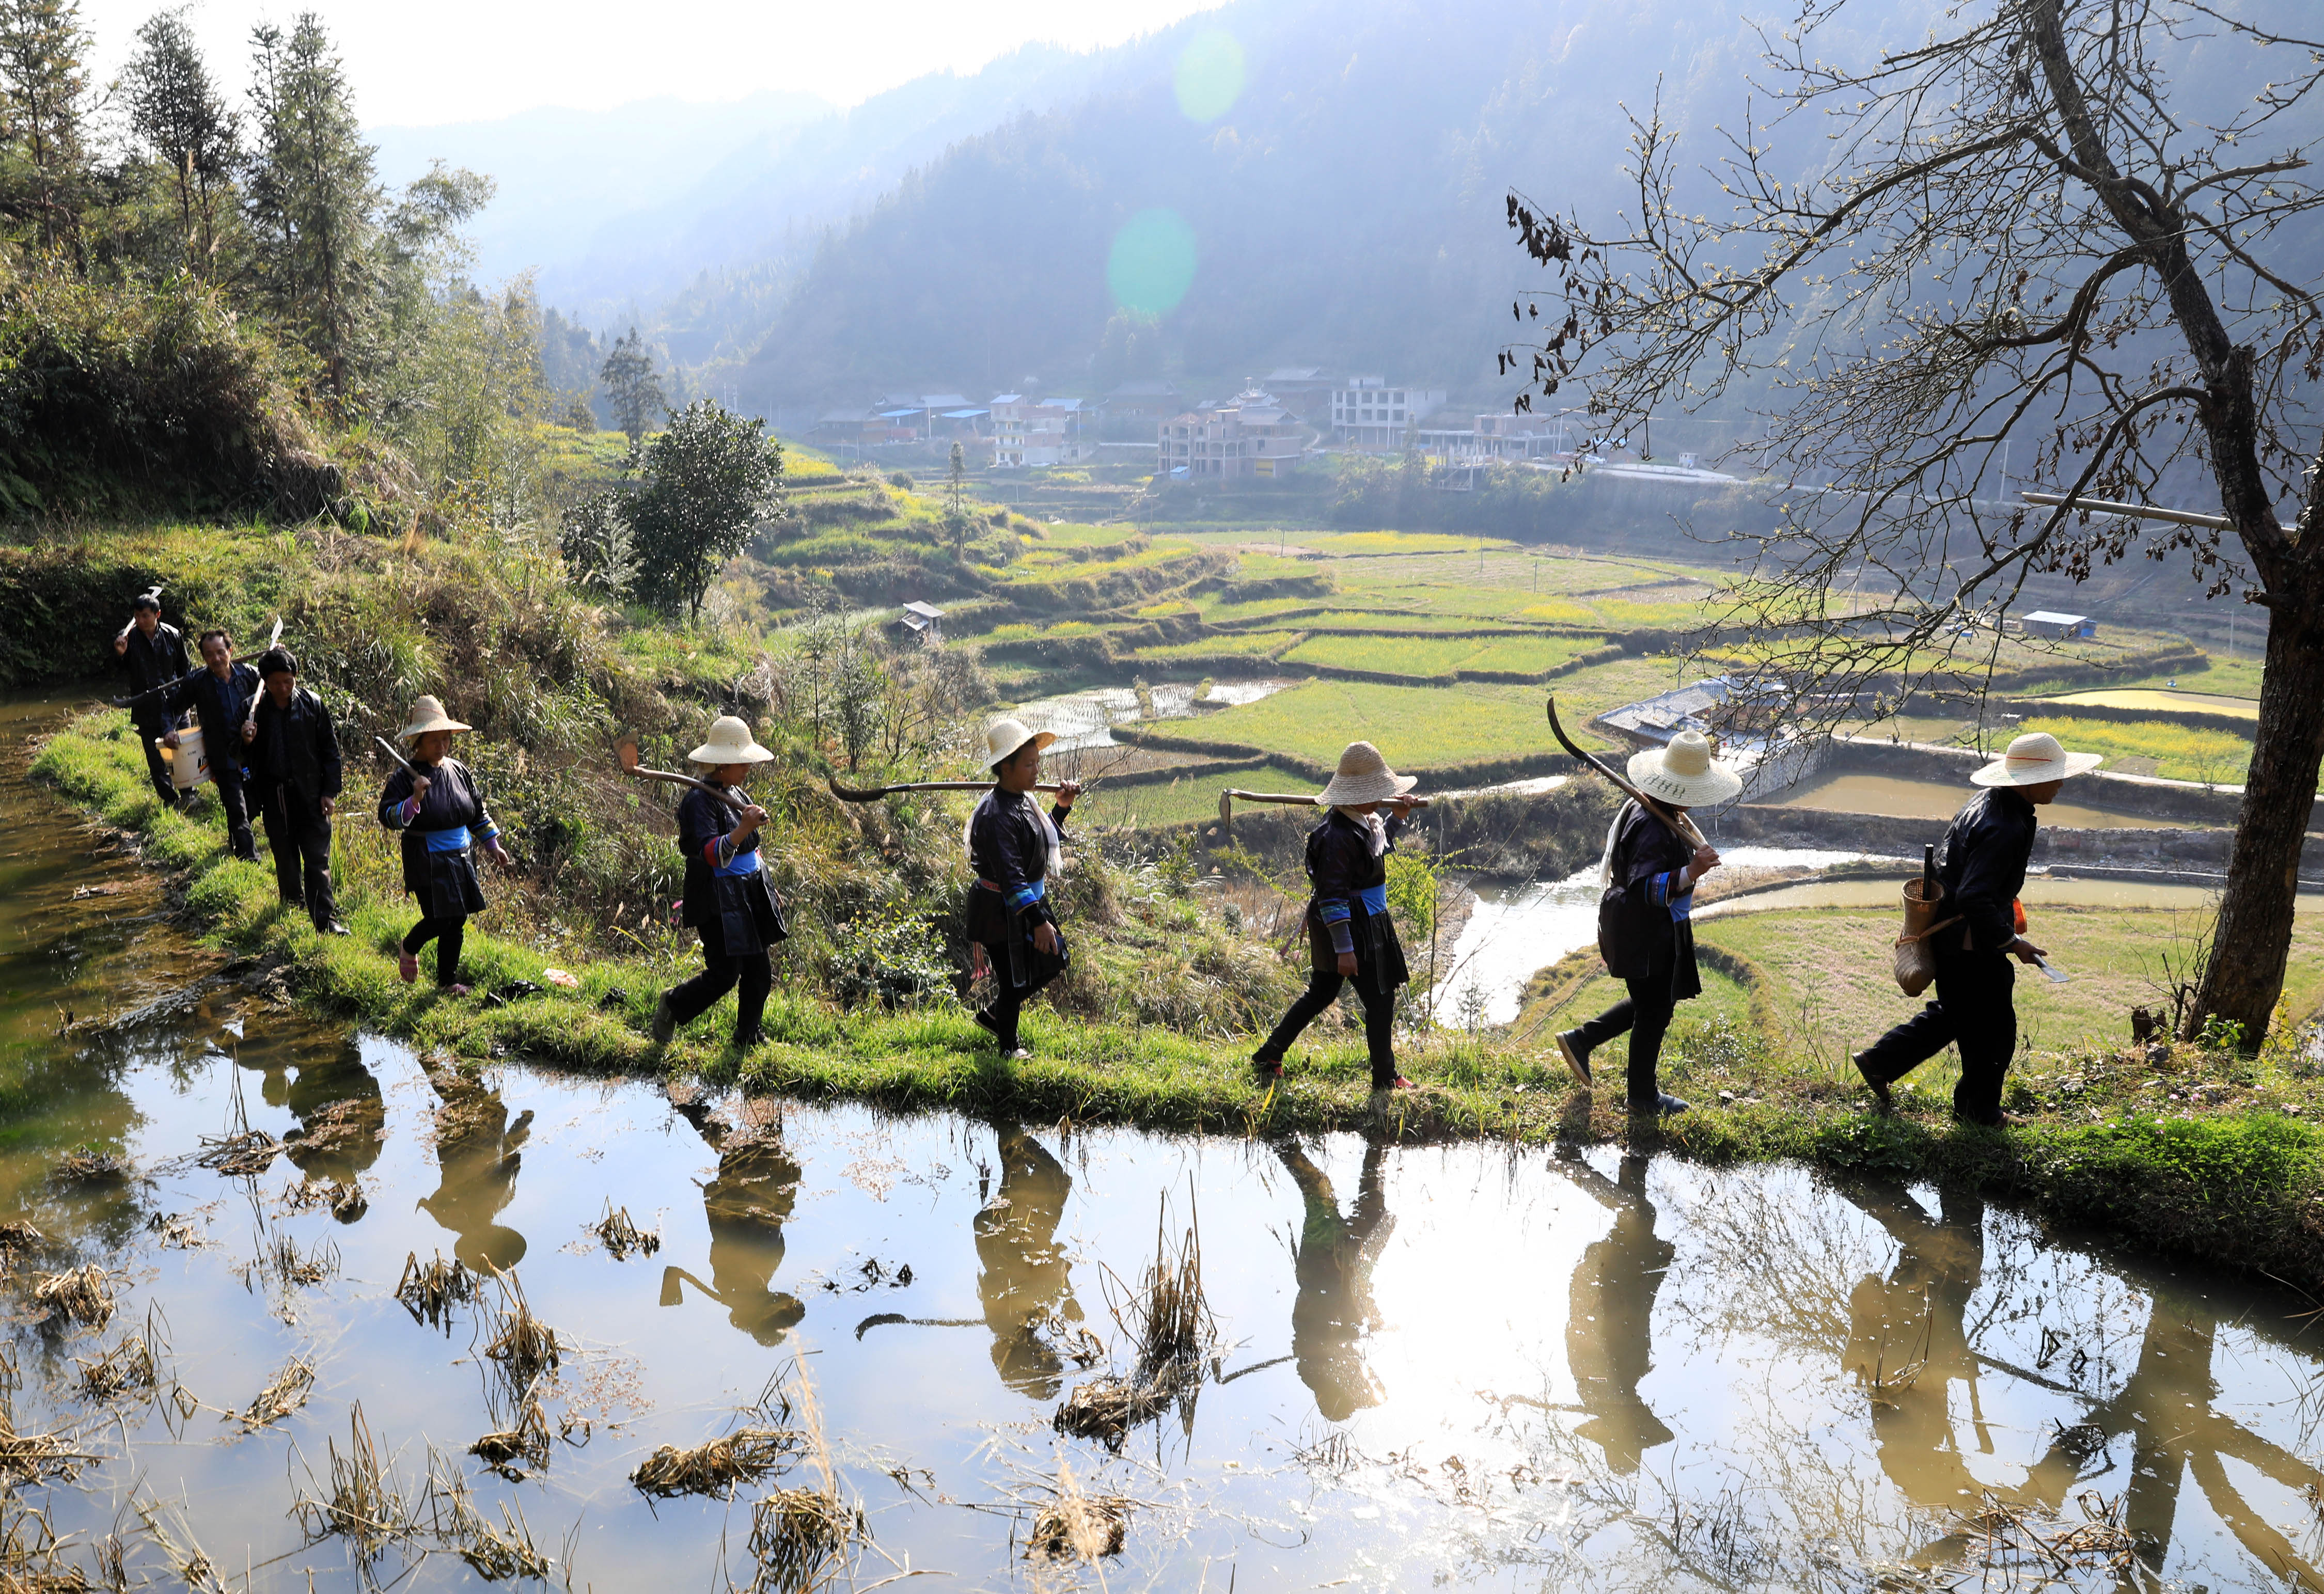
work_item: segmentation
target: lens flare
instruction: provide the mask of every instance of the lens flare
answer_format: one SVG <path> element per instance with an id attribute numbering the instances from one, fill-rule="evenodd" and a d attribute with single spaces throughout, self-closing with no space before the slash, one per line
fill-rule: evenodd
<path id="1" fill-rule="evenodd" d="M 1231 109 L 1245 88 L 1246 66 L 1242 47 L 1231 34 L 1215 27 L 1197 33 L 1182 52 L 1176 66 L 1175 88 L 1181 113 L 1198 124 L 1219 120 Z"/>
<path id="2" fill-rule="evenodd" d="M 1196 271 L 1196 243 L 1193 229 L 1175 210 L 1151 207 L 1133 215 L 1114 235 L 1107 267 L 1107 283 L 1115 304 L 1121 309 L 1157 318 L 1176 307 L 1191 287 Z"/>

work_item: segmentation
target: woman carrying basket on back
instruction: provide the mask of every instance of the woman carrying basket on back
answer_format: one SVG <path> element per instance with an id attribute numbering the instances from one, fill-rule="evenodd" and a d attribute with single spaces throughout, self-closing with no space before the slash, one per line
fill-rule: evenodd
<path id="1" fill-rule="evenodd" d="M 1313 892 L 1304 917 L 1311 944 L 1311 983 L 1254 1055 L 1253 1064 L 1263 1083 L 1280 1080 L 1284 1055 L 1304 1029 L 1334 1001 L 1343 982 L 1352 980 L 1362 1009 L 1374 1092 L 1411 1087 L 1397 1073 L 1392 1038 L 1396 988 L 1409 981 L 1409 972 L 1387 906 L 1387 859 L 1413 806 L 1408 796 L 1418 778 L 1397 775 L 1372 743 L 1358 741 L 1342 751 L 1335 774 L 1317 800 L 1330 811 L 1307 836 L 1305 861 Z"/>

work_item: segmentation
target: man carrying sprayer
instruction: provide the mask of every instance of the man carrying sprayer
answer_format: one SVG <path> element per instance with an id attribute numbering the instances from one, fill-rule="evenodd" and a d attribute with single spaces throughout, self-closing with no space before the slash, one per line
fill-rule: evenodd
<path id="1" fill-rule="evenodd" d="M 250 824 L 244 786 L 243 732 L 260 686 L 258 674 L 249 664 L 235 664 L 230 637 L 224 630 L 202 631 L 198 644 L 204 668 L 187 675 L 161 699 L 165 709 L 173 712 L 192 706 L 200 726 L 210 773 L 226 819 L 233 855 L 246 861 L 256 861 L 255 838 Z M 169 730 L 161 743 L 174 751 L 180 743 L 177 731 Z"/>
<path id="2" fill-rule="evenodd" d="M 277 645 L 261 656 L 256 668 L 263 686 L 260 698 L 242 733 L 250 765 L 250 789 L 256 797 L 275 864 L 280 900 L 288 907 L 303 908 L 318 933 L 343 935 L 349 932 L 337 922 L 329 864 L 334 812 L 342 787 L 343 761 L 331 716 L 314 692 L 296 686 L 297 661 L 289 650 Z"/>
<path id="3" fill-rule="evenodd" d="M 2003 758 L 1972 773 L 1970 780 L 1983 788 L 1954 816 L 1942 843 L 1939 876 L 1944 892 L 1939 922 L 1928 931 L 1937 996 L 1922 1012 L 1852 1056 L 1884 1113 L 1893 1109 L 1890 1084 L 1950 1044 L 1959 1049 L 1960 1070 L 1952 1108 L 1956 1119 L 2000 1128 L 2009 1121 L 2000 1105 L 2006 1071 L 2016 1043 L 2012 955 L 2031 965 L 2043 963 L 2044 951 L 2024 938 L 2023 908 L 2017 903 L 2037 828 L 2035 808 L 2053 801 L 2065 779 L 2092 769 L 2103 760 L 2098 754 L 2069 754 L 2046 733 L 2015 738 Z"/>
<path id="4" fill-rule="evenodd" d="M 158 743 L 172 728 L 171 713 L 164 707 L 161 690 L 191 673 L 181 631 L 161 621 L 161 588 L 156 587 L 139 593 L 133 600 L 131 622 L 113 639 L 113 650 L 131 676 L 132 717 L 156 794 L 166 803 L 174 804 L 180 799 L 168 763 L 161 757 Z"/>

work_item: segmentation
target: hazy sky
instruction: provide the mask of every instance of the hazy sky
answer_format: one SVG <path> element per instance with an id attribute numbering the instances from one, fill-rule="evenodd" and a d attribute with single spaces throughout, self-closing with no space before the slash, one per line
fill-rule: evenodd
<path id="1" fill-rule="evenodd" d="M 770 88 L 811 92 L 844 106 L 932 70 L 973 70 L 1015 46 L 1040 40 L 1084 49 L 1120 42 L 1216 4 L 1218 0 L 1072 0 L 1071 4 L 1027 5 L 1021 0 L 690 0 L 661 5 L 611 4 L 604 0 L 337 0 L 263 4 L 254 0 L 196 0 L 189 15 L 216 73 L 239 91 L 247 82 L 247 36 L 253 23 L 270 18 L 286 25 L 303 8 L 319 12 L 341 47 L 364 121 L 374 124 L 428 124 L 493 118 L 542 105 L 599 107 L 660 95 L 720 101 Z M 108 78 L 125 56 L 134 30 L 161 5 L 154 0 L 81 0 L 82 21 L 97 37 L 98 70 Z"/>

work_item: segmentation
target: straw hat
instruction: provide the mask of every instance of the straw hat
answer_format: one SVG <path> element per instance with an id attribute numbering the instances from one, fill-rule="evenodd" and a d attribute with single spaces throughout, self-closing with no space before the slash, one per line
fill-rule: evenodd
<path id="1" fill-rule="evenodd" d="M 1419 778 L 1397 775 L 1373 744 L 1360 741 L 1350 744 L 1341 755 L 1334 775 L 1319 797 L 1321 805 L 1330 806 L 1356 806 L 1394 799 L 1414 789 Z"/>
<path id="2" fill-rule="evenodd" d="M 1627 766 L 1629 782 L 1646 795 L 1679 806 L 1691 807 L 1713 805 L 1734 798 L 1742 789 L 1743 781 L 1731 767 L 1714 760 L 1710 742 L 1698 731 L 1682 731 L 1663 748 L 1647 750 L 1631 756 Z"/>
<path id="3" fill-rule="evenodd" d="M 772 760 L 777 755 L 756 743 L 749 725 L 738 716 L 724 715 L 713 720 L 708 740 L 687 755 L 689 760 L 712 767 L 733 764 L 753 765 Z"/>
<path id="4" fill-rule="evenodd" d="M 1970 773 L 1970 782 L 1984 787 L 2024 787 L 2068 778 L 2092 770 L 2103 761 L 2103 755 L 2066 752 L 2053 736 L 2044 733 L 2033 733 L 2015 737 L 2002 758 Z"/>
<path id="5" fill-rule="evenodd" d="M 988 751 L 987 768 L 996 767 L 1015 754 L 1029 742 L 1038 749 L 1046 749 L 1056 741 L 1056 733 L 1049 732 L 1034 732 L 1016 719 L 1004 717 L 991 723 L 985 731 Z"/>
<path id="6" fill-rule="evenodd" d="M 462 732 L 473 729 L 470 725 L 449 717 L 438 698 L 432 696 L 422 696 L 414 702 L 410 723 L 398 733 L 398 740 L 409 741 L 421 734 L 436 731 Z"/>

